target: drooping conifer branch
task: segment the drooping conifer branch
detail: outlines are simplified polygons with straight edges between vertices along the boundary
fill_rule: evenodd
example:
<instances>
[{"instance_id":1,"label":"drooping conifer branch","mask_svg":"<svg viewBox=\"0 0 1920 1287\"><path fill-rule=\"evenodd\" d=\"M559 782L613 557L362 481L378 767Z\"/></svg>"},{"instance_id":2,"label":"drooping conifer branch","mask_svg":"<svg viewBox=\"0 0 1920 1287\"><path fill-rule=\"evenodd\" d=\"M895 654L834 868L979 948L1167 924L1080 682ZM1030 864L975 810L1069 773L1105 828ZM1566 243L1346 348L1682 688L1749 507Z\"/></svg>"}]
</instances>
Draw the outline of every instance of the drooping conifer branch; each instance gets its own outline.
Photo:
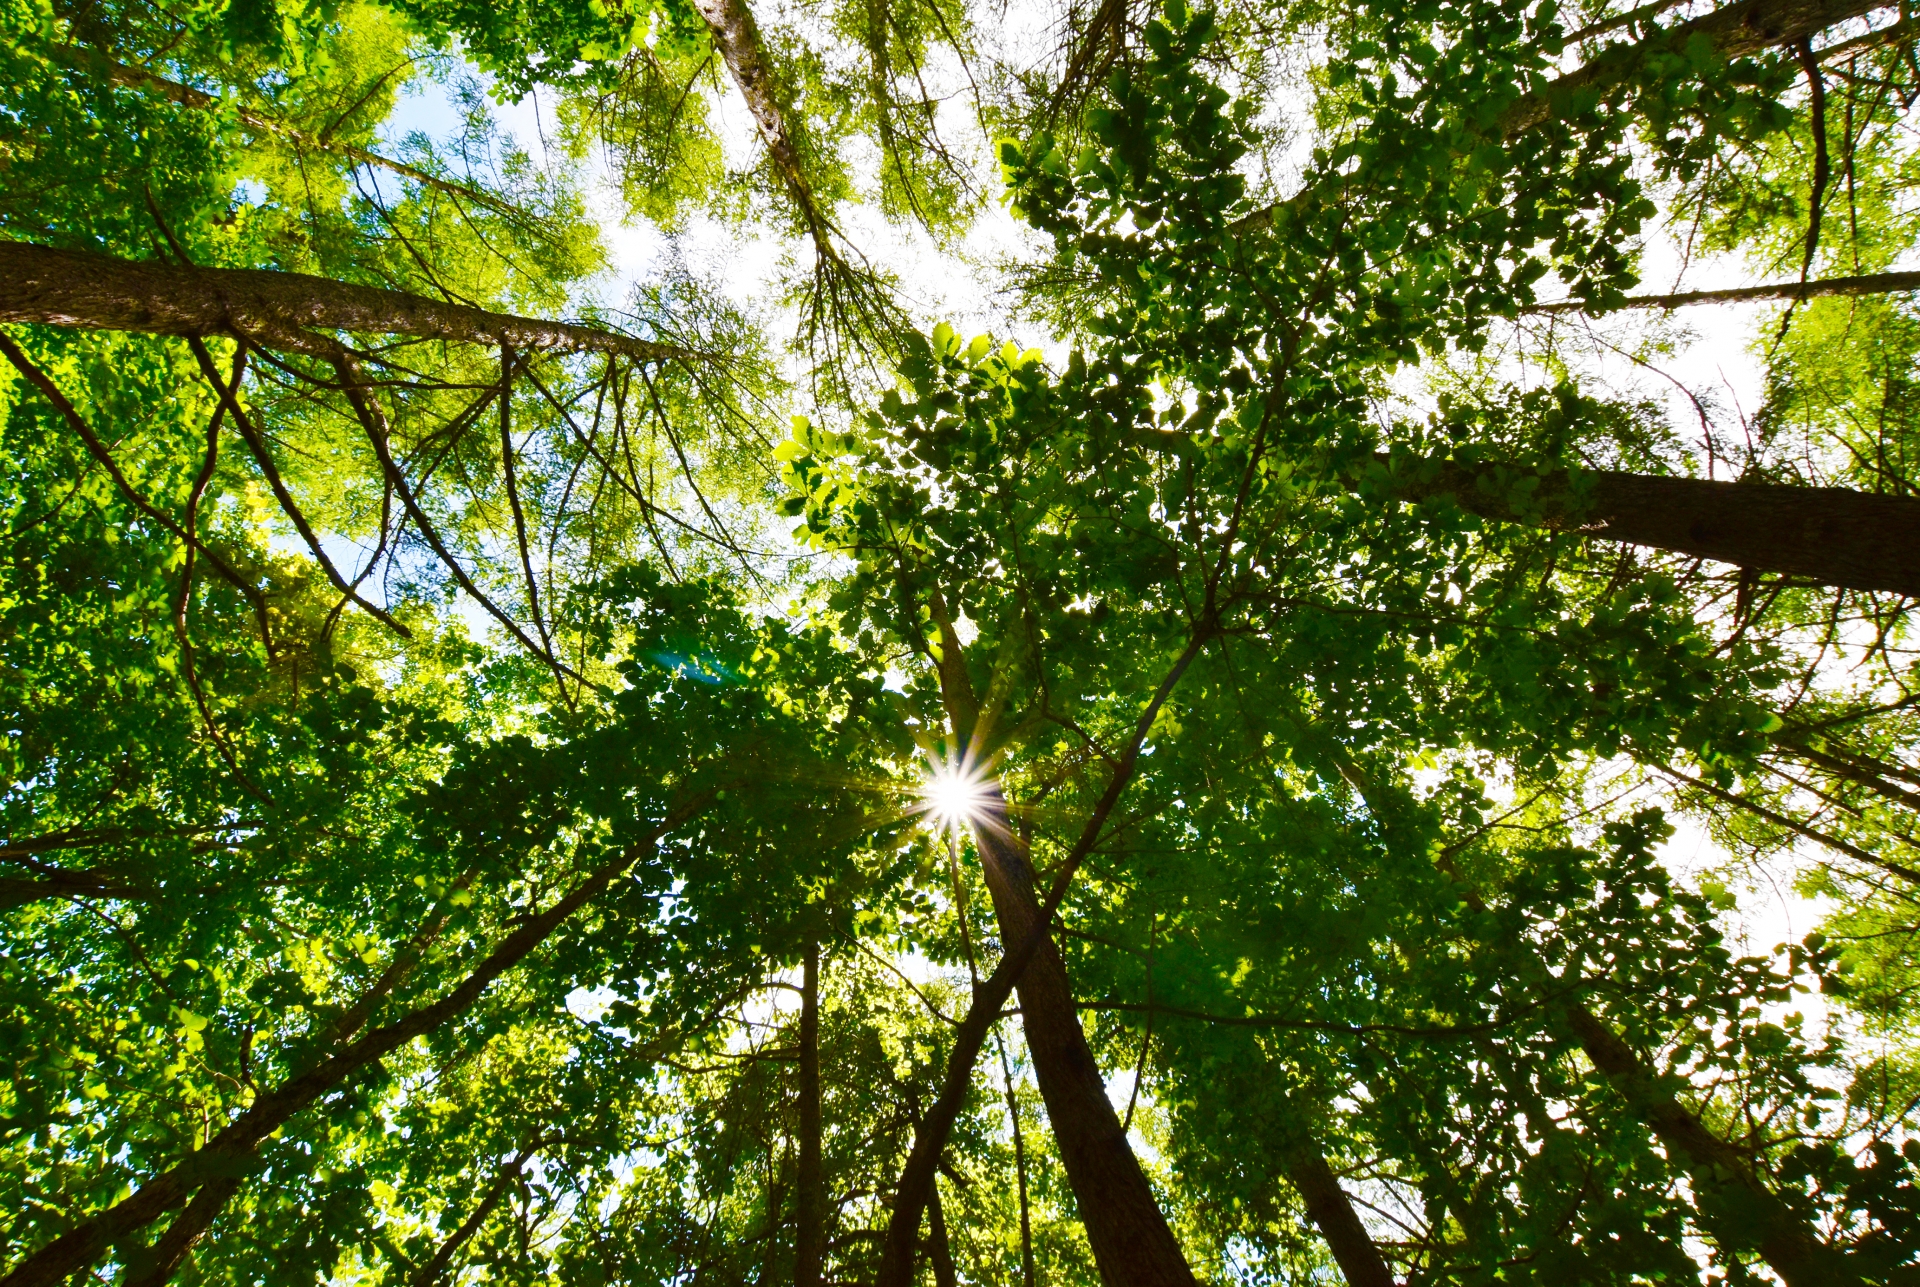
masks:
<instances>
[{"instance_id":1,"label":"drooping conifer branch","mask_svg":"<svg viewBox=\"0 0 1920 1287\"><path fill-rule=\"evenodd\" d=\"M314 135L248 107L170 79L148 69L120 63L102 51L84 46L55 46L52 51L57 58L118 85L151 90L182 106L202 110L229 109L242 126L257 134L277 137L304 151L334 154L357 163L382 169L450 197L475 204L509 218L525 220L529 213L482 189L440 176L411 164L362 147Z\"/></svg>"}]
</instances>

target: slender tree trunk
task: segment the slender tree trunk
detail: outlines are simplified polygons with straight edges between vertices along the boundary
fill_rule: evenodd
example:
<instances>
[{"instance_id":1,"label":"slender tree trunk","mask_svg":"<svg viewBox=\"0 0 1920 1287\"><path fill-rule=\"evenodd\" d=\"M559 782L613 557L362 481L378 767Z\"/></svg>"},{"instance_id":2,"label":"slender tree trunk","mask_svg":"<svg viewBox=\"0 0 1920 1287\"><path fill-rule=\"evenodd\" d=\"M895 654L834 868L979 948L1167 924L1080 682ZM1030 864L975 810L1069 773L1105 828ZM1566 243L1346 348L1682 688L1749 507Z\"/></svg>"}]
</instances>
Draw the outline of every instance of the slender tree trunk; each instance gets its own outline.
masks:
<instances>
[{"instance_id":1,"label":"slender tree trunk","mask_svg":"<svg viewBox=\"0 0 1920 1287\"><path fill-rule=\"evenodd\" d=\"M1041 913L1050 918L1134 774L1147 732L1185 671L1212 636L1211 626L1199 626L1143 711L1099 801L1056 874L1044 907L1035 903L1024 934L1001 923L1003 956L989 978L976 986L972 1003L955 1033L939 1095L920 1123L896 1190L877 1287L908 1287L912 1280L914 1248L942 1149L971 1087L971 1070L1009 995L1043 953L1053 951ZM1069 1160L1069 1173L1101 1274L1112 1287L1163 1281L1191 1284L1192 1277L1133 1157L1095 1069L1094 1084L1111 1130L1103 1138L1080 1143L1110 1150L1116 1143L1123 1159L1113 1164L1106 1178L1132 1171L1151 1217L1146 1235L1121 1230L1118 1248L1108 1238L1109 1231L1122 1220L1104 1210L1094 1213ZM937 609L943 642L939 658L942 693L959 742L974 729L978 713L957 638L942 609ZM1154 1257L1142 1267L1123 1258L1134 1237L1145 1237ZM1005 806L996 785L982 812L1005 826ZM1083 1125L1096 1115L1093 1106L1077 1105L1076 1123ZM1066 1003L1074 1034L1084 1044L1069 994ZM1084 1161L1087 1151L1077 1147L1070 1156ZM1077 1089L1071 1077L1063 1079L1069 1092ZM1062 1141L1063 1160L1070 1152Z\"/></svg>"},{"instance_id":2,"label":"slender tree trunk","mask_svg":"<svg viewBox=\"0 0 1920 1287\"><path fill-rule=\"evenodd\" d=\"M942 1204L936 1184L929 1201L929 1216L928 1258L934 1273L936 1287L957 1287L958 1280Z\"/></svg>"},{"instance_id":3,"label":"slender tree trunk","mask_svg":"<svg viewBox=\"0 0 1920 1287\"><path fill-rule=\"evenodd\" d=\"M131 1265L126 1287L163 1287L241 1184L240 1175L218 1175L205 1182L181 1214L167 1229L147 1260L136 1270Z\"/></svg>"},{"instance_id":4,"label":"slender tree trunk","mask_svg":"<svg viewBox=\"0 0 1920 1287\"><path fill-rule=\"evenodd\" d=\"M799 1142L796 1184L795 1287L819 1287L823 1259L825 1210L823 1170L818 998L819 984L819 950L817 942L808 942L804 955L799 1045Z\"/></svg>"},{"instance_id":5,"label":"slender tree trunk","mask_svg":"<svg viewBox=\"0 0 1920 1287\"><path fill-rule=\"evenodd\" d=\"M1291 1149L1286 1164L1287 1174L1328 1246L1350 1287L1395 1287L1394 1277L1314 1140L1306 1139Z\"/></svg>"},{"instance_id":6,"label":"slender tree trunk","mask_svg":"<svg viewBox=\"0 0 1920 1287\"><path fill-rule=\"evenodd\" d=\"M754 119L773 166L789 192L804 223L821 251L829 255L828 226L812 189L777 95L776 84L754 16L743 0L693 0Z\"/></svg>"},{"instance_id":7,"label":"slender tree trunk","mask_svg":"<svg viewBox=\"0 0 1920 1287\"><path fill-rule=\"evenodd\" d=\"M434 1254L411 1278L409 1287L432 1287L446 1270L455 1254L470 1240L505 1197L516 1180L529 1154L524 1153L504 1166L480 1202L461 1225L437 1248Z\"/></svg>"},{"instance_id":8,"label":"slender tree trunk","mask_svg":"<svg viewBox=\"0 0 1920 1287\"><path fill-rule=\"evenodd\" d=\"M1523 498L1511 486L1523 473L1503 464L1429 460L1393 462L1384 454L1374 459L1389 471L1388 489L1401 500L1415 501L1448 495L1463 509L1485 518L1579 531L1596 538L1652 547L1835 586L1920 597L1920 498L1872 494L1843 489L1726 482L1603 471L1546 474Z\"/></svg>"},{"instance_id":9,"label":"slender tree trunk","mask_svg":"<svg viewBox=\"0 0 1920 1287\"><path fill-rule=\"evenodd\" d=\"M1754 1248L1789 1287L1824 1287L1861 1281L1847 1266L1842 1254L1823 1244L1809 1225L1787 1207L1758 1174L1746 1156L1720 1138L1678 1100L1670 1087L1607 1022L1577 1000L1561 1012L1592 1064L1610 1081L1668 1150L1671 1160L1689 1175L1702 1225L1726 1245L1740 1249ZM1466 902L1479 911L1486 907L1478 890L1464 882L1449 857L1438 862L1441 871L1463 885Z\"/></svg>"},{"instance_id":10,"label":"slender tree trunk","mask_svg":"<svg viewBox=\"0 0 1920 1287\"><path fill-rule=\"evenodd\" d=\"M1575 300L1529 305L1519 310L1524 315L1571 313L1596 314L1633 309L1662 310L1698 305L1776 300L1802 300L1830 296L1866 296L1920 291L1920 272L1889 272L1825 278L1807 281L1772 283L1749 287L1683 292L1660 295L1627 296L1604 306Z\"/></svg>"},{"instance_id":11,"label":"slender tree trunk","mask_svg":"<svg viewBox=\"0 0 1920 1287\"><path fill-rule=\"evenodd\" d=\"M70 1275L94 1264L112 1245L148 1225L213 1181L246 1169L258 1144L293 1116L361 1070L412 1040L433 1030L471 1006L497 977L518 963L582 905L599 895L661 836L705 805L683 808L651 836L587 875L554 905L507 936L459 985L443 998L359 1038L335 1054L262 1095L199 1150L141 1186L139 1190L24 1257L0 1282L0 1287L55 1287ZM210 1220L226 1198L220 1197L205 1217Z\"/></svg>"},{"instance_id":12,"label":"slender tree trunk","mask_svg":"<svg viewBox=\"0 0 1920 1287\"><path fill-rule=\"evenodd\" d=\"M1059 1152L1075 1196L1096 1263L1110 1287L1192 1287L1194 1277L1128 1142L1082 1028L1065 968L1052 939L1043 936L1031 962L1017 978L1023 1031ZM973 829L1003 946L1021 943L1044 931L1027 855L1011 831L1004 798L996 781L985 788ZM978 704L965 666L963 648L941 605L934 605L941 632L940 683L956 745L970 746L969 763L978 761Z\"/></svg>"},{"instance_id":13,"label":"slender tree trunk","mask_svg":"<svg viewBox=\"0 0 1920 1287\"><path fill-rule=\"evenodd\" d=\"M1028 1168L1019 1104L1003 1040L999 1039L998 1047L1008 1107L1015 1158L1020 1225L1022 1278L1023 1287L1036 1287L1036 1273L1032 1241L1030 1194Z\"/></svg>"},{"instance_id":14,"label":"slender tree trunk","mask_svg":"<svg viewBox=\"0 0 1920 1287\"><path fill-rule=\"evenodd\" d=\"M239 335L258 345L333 359L339 344L313 330L336 330L411 336L527 350L610 353L646 361L689 356L683 350L588 326L495 313L401 292L349 284L307 274L182 266L0 240L0 323L34 323L82 329L119 330L181 336Z\"/></svg>"}]
</instances>

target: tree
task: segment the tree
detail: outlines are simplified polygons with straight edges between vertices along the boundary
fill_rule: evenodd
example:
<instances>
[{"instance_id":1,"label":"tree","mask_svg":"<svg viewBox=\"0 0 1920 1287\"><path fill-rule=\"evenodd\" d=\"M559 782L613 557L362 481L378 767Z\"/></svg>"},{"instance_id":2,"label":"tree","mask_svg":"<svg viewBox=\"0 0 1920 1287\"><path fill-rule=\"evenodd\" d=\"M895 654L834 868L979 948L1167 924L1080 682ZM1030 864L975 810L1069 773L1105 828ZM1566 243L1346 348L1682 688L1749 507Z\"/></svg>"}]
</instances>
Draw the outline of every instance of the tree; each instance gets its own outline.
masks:
<instances>
[{"instance_id":1,"label":"tree","mask_svg":"<svg viewBox=\"0 0 1920 1287\"><path fill-rule=\"evenodd\" d=\"M1909 24L1867 4L1252 6L1062 9L1053 60L994 46L992 14L954 3L795 6L58 6L9 9L0 241L0 503L15 549L0 569L5 1059L0 1150L8 1287L97 1273L150 1287L179 1282L1093 1282L1903 1282L1920 1265L1912 1039L1913 693L1905 614L1914 585L1907 102L1916 86ZM1009 273L1016 327L1050 327L1063 355L914 323L868 211L958 248L997 182L1036 238ZM1755 305L1766 405L1735 428L1694 388L1699 434L1605 364L1657 367L1678 305ZM794 256L757 306L737 304L674 259L613 305L599 272L606 196L688 246L763 231ZM1742 942L1743 874L1799 883L1833 910L1798 943ZM1644 240L1745 253L1761 287L1642 289ZM478 73L504 103L529 92L555 128L538 162L492 124ZM403 94L427 87L462 114L449 139L404 134ZM730 171L717 126L737 92L758 149Z\"/></svg>"}]
</instances>

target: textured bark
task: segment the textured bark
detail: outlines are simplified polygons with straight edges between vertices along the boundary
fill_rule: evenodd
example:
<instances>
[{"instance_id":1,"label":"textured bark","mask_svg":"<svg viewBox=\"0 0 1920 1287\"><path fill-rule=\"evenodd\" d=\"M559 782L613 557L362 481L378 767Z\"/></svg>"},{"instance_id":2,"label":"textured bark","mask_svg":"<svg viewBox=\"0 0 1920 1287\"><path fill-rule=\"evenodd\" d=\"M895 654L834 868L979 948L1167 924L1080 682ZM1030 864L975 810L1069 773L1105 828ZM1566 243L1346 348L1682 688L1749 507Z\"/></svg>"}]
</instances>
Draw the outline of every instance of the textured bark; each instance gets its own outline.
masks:
<instances>
[{"instance_id":1,"label":"textured bark","mask_svg":"<svg viewBox=\"0 0 1920 1287\"><path fill-rule=\"evenodd\" d=\"M1836 24L1888 7L1884 0L1740 0L1701 17L1658 32L1639 42L1611 47L1590 62L1510 104L1499 118L1495 129L1508 139L1540 125L1577 100L1599 95L1631 78L1656 55L1683 52L1696 36L1704 36L1721 55L1729 59L1806 39Z\"/></svg>"},{"instance_id":2,"label":"textured bark","mask_svg":"<svg viewBox=\"0 0 1920 1287\"><path fill-rule=\"evenodd\" d=\"M1803 300L1827 296L1860 296L1920 291L1920 272L1888 272L1726 289L1683 292L1661 295L1629 296L1607 305L1594 305L1575 300L1525 306L1519 312L1529 315L1571 313L1599 314L1630 309L1670 309L1695 305L1775 300Z\"/></svg>"},{"instance_id":3,"label":"textured bark","mask_svg":"<svg viewBox=\"0 0 1920 1287\"><path fill-rule=\"evenodd\" d=\"M316 329L399 335L528 350L611 353L647 361L687 356L686 351L587 326L494 313L396 291L348 284L305 274L180 266L0 241L0 323L34 323L85 329L133 331L180 336L238 335L262 346L332 358L339 348L332 339L310 333Z\"/></svg>"},{"instance_id":4,"label":"textured bark","mask_svg":"<svg viewBox=\"0 0 1920 1287\"><path fill-rule=\"evenodd\" d=\"M203 1186L246 1169L258 1143L317 1099L415 1037L432 1031L473 1004L492 982L531 952L577 909L601 893L660 837L697 810L682 810L649 837L588 874L551 907L510 934L448 995L364 1036L258 1098L202 1148L146 1183L136 1192L21 1259L0 1282L0 1287L55 1287L70 1275L94 1264L114 1244L150 1224Z\"/></svg>"},{"instance_id":5,"label":"textured bark","mask_svg":"<svg viewBox=\"0 0 1920 1287\"><path fill-rule=\"evenodd\" d=\"M1133 1156L1086 1047L1069 991L1060 998L1046 998L1044 982L1031 1004L1021 992L1027 1035L1062 1156L1102 1278L1113 1287L1169 1282L1190 1285L1194 1280ZM971 1070L1009 995L1045 952L1052 956L1062 990L1067 979L1045 928L1133 775L1146 735L1170 694L1212 633L1198 628L1144 710L1106 788L1057 873L1043 906L1032 899L1031 873L1006 828L1005 802L994 786L976 824L977 838L998 826L1001 848L1013 852L1024 875L1028 913L1023 928L1001 921L1003 957L989 978L976 986L970 1007L954 1035L939 1096L919 1124L896 1190L877 1287L907 1287L912 1281L914 1251L941 1151L971 1087ZM975 734L978 713L959 642L936 595L932 602L942 635L939 663L942 694L957 743L966 745ZM1058 1023L1057 1001L1063 1004L1071 1031L1035 1039L1036 1004ZM1085 1065L1044 1070L1040 1060L1057 1061L1062 1046L1077 1040ZM1050 1079L1070 1110L1063 1121L1046 1089ZM1085 1099L1085 1072L1092 1067L1093 1103ZM1006 887L1006 867L988 880ZM1118 1190L1119 1209L1105 1206ZM983 865L993 863L982 840Z\"/></svg>"},{"instance_id":6,"label":"textured bark","mask_svg":"<svg viewBox=\"0 0 1920 1287\"><path fill-rule=\"evenodd\" d=\"M796 1186L795 1287L819 1287L824 1246L825 1200L822 1161L822 1130L818 1000L819 980L819 950L817 942L808 942L804 956L798 1062L799 1132Z\"/></svg>"},{"instance_id":7,"label":"textured bark","mask_svg":"<svg viewBox=\"0 0 1920 1287\"><path fill-rule=\"evenodd\" d=\"M1286 1161L1287 1174L1327 1244L1350 1287L1395 1287L1395 1280L1378 1249L1315 1142L1309 1139L1294 1147Z\"/></svg>"},{"instance_id":8,"label":"textured bark","mask_svg":"<svg viewBox=\"0 0 1920 1287\"><path fill-rule=\"evenodd\" d=\"M1192 1287L1194 1277L1133 1153L1084 1034L1064 965L1046 930L1026 854L1009 827L1005 802L996 782L986 790L974 831L1003 946L1038 941L1030 962L1014 977L1021 1004L1023 1030L1052 1129L1099 1271L1111 1287ZM979 713L961 644L941 603L932 605L941 630L940 679L943 698L957 745L978 742ZM978 760L980 748L973 744L969 760Z\"/></svg>"},{"instance_id":9,"label":"textured bark","mask_svg":"<svg viewBox=\"0 0 1920 1287\"><path fill-rule=\"evenodd\" d=\"M1526 498L1518 500L1510 484L1519 475L1508 465L1427 460L1396 464L1383 455L1374 459L1390 471L1389 490L1403 501L1450 496L1461 508L1485 518L1579 531L1597 538L1651 547L1841 587L1920 597L1920 498L1880 495L1840 489L1725 482L1602 471L1588 472L1577 483L1569 474L1547 474Z\"/></svg>"},{"instance_id":10,"label":"textured bark","mask_svg":"<svg viewBox=\"0 0 1920 1287\"><path fill-rule=\"evenodd\" d=\"M1839 1252L1823 1244L1812 1229L1774 1194L1743 1153L1717 1136L1675 1096L1672 1089L1606 1021L1576 999L1560 1013L1595 1068L1605 1076L1668 1151L1669 1158L1689 1175L1702 1224L1721 1242L1737 1247L1755 1249L1789 1287L1822 1287L1860 1282ZM1465 882L1450 857L1441 857L1436 864L1446 876L1461 883L1465 900L1476 911L1486 910L1480 891Z\"/></svg>"},{"instance_id":11,"label":"textured bark","mask_svg":"<svg viewBox=\"0 0 1920 1287\"><path fill-rule=\"evenodd\" d=\"M828 226L811 187L776 92L776 84L755 19L743 0L695 0L695 5L705 21L715 43L751 113L771 161L818 245L827 251Z\"/></svg>"},{"instance_id":12,"label":"textured bark","mask_svg":"<svg viewBox=\"0 0 1920 1287\"><path fill-rule=\"evenodd\" d=\"M1113 1285L1193 1284L1194 1278L1139 1166L1105 1088L1104 1080L1086 1041L1063 962L1051 940L1044 941L1017 985L1024 1033L1052 1130L1097 1262L1106 1281ZM975 835L1003 944L1021 941L1039 926L1039 909L1026 856L1007 830L1004 807L996 790L989 815Z\"/></svg>"}]
</instances>

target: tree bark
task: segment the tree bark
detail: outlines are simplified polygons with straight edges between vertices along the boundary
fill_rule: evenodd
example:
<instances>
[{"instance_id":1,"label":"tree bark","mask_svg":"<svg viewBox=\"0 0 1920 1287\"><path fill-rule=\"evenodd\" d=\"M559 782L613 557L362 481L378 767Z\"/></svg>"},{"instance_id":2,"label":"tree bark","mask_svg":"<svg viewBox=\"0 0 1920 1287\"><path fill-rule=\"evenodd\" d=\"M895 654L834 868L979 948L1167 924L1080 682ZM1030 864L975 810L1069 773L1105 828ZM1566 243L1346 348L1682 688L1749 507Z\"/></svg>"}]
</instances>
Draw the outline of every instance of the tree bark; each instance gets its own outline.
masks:
<instances>
[{"instance_id":1,"label":"tree bark","mask_svg":"<svg viewBox=\"0 0 1920 1287\"><path fill-rule=\"evenodd\" d=\"M806 945L803 967L799 1045L799 1142L796 1184L795 1287L820 1287L824 1244L825 1202L822 1160L822 1130L818 1000L819 980L819 943L811 941Z\"/></svg>"},{"instance_id":2,"label":"tree bark","mask_svg":"<svg viewBox=\"0 0 1920 1287\"><path fill-rule=\"evenodd\" d=\"M985 982L977 984L968 1012L956 1030L938 1097L917 1127L910 1154L897 1186L878 1278L878 1287L909 1287L919 1226L932 1190L940 1153L970 1089L972 1068L1009 995L1044 950L1053 951L1045 928L1078 868L1097 841L1114 806L1132 779L1148 731L1184 672L1212 636L1212 625L1201 625L1193 634L1136 722L1134 731L1101 797L1057 873L1044 905L1034 904L1028 932L1011 937L1003 922L1002 959ZM1107 1231L1120 1220L1104 1212L1095 1215L1069 1160L1069 1173L1102 1277L1113 1287L1163 1281L1191 1284L1192 1276L1153 1200L1095 1070L1094 1082L1111 1131L1092 1144L1121 1150L1108 1179L1131 1170L1151 1214L1151 1226L1165 1233L1154 1260L1142 1267L1112 1257ZM978 713L960 645L935 598L943 643L938 658L942 694L959 744L972 738ZM1004 801L995 785L982 813L1005 824ZM1069 994L1066 1005L1075 1035L1085 1047ZM1097 1115L1097 1106L1086 1105L1086 1119ZM1074 1150L1071 1157L1084 1161L1086 1150ZM1063 1142L1063 1161L1070 1154Z\"/></svg>"},{"instance_id":3,"label":"tree bark","mask_svg":"<svg viewBox=\"0 0 1920 1287\"><path fill-rule=\"evenodd\" d=\"M776 84L754 16L743 0L693 0L753 117L773 165L821 252L831 255L827 222L812 189L776 93Z\"/></svg>"},{"instance_id":4,"label":"tree bark","mask_svg":"<svg viewBox=\"0 0 1920 1287\"><path fill-rule=\"evenodd\" d=\"M365 1067L468 1009L495 979L530 953L577 909L601 893L663 835L704 806L704 799L677 812L652 835L588 874L550 908L511 933L448 995L364 1036L258 1098L203 1147L145 1184L136 1192L21 1259L0 1282L0 1287L55 1287L70 1275L94 1264L110 1246L151 1223L204 1186L247 1167L258 1144L297 1113Z\"/></svg>"},{"instance_id":5,"label":"tree bark","mask_svg":"<svg viewBox=\"0 0 1920 1287\"><path fill-rule=\"evenodd\" d=\"M1872 494L1843 489L1726 482L1603 471L1545 474L1535 489L1521 496L1511 485L1523 474L1509 465L1424 459L1409 465L1379 454L1374 460L1389 471L1389 489L1399 500L1418 501L1447 495L1466 511L1488 519L1579 531L1597 538L1656 548L1840 587L1920 597L1920 498Z\"/></svg>"},{"instance_id":6,"label":"tree bark","mask_svg":"<svg viewBox=\"0 0 1920 1287\"><path fill-rule=\"evenodd\" d=\"M1328 1246L1350 1287L1395 1287L1394 1277L1314 1140L1306 1139L1292 1149L1286 1163L1287 1174Z\"/></svg>"},{"instance_id":7,"label":"tree bark","mask_svg":"<svg viewBox=\"0 0 1920 1287\"><path fill-rule=\"evenodd\" d=\"M1129 1144L1082 1029L1064 964L1044 926L1027 856L1011 832L1004 798L996 781L982 791L982 807L973 829L1003 946L1040 938L1032 960L1017 978L1024 1033L1049 1120L1102 1279L1114 1287L1191 1287L1195 1280ZM969 763L979 760L979 711L960 642L941 605L934 606L941 633L940 683L956 745L970 746Z\"/></svg>"},{"instance_id":8,"label":"tree bark","mask_svg":"<svg viewBox=\"0 0 1920 1287\"><path fill-rule=\"evenodd\" d=\"M130 1265L126 1287L164 1287L191 1250L240 1185L241 1177L237 1175L220 1175L206 1181L183 1211L167 1229L149 1256L140 1261L137 1269Z\"/></svg>"},{"instance_id":9,"label":"tree bark","mask_svg":"<svg viewBox=\"0 0 1920 1287\"><path fill-rule=\"evenodd\" d=\"M1801 300L1829 296L1860 296L1920 291L1920 272L1888 272L1715 290L1691 291L1660 295L1629 296L1609 304L1591 304L1576 300L1528 305L1519 310L1522 315L1573 313L1599 314L1632 309L1671 309L1703 304L1731 303L1771 300Z\"/></svg>"},{"instance_id":10,"label":"tree bark","mask_svg":"<svg viewBox=\"0 0 1920 1287\"><path fill-rule=\"evenodd\" d=\"M1051 939L1044 941L1018 983L1023 1030L1048 1116L1097 1263L1107 1283L1190 1287L1194 1278L1129 1145L1081 1026L1065 967ZM1039 909L1026 856L1008 830L1004 803L996 786L991 792L987 816L976 829L976 839L1003 944L1021 941L1039 926Z\"/></svg>"},{"instance_id":11,"label":"tree bark","mask_svg":"<svg viewBox=\"0 0 1920 1287\"><path fill-rule=\"evenodd\" d=\"M335 340L310 333L316 329L399 335L527 350L609 353L647 361L690 356L685 350L593 327L491 312L401 292L350 284L300 273L193 267L125 259L0 240L0 323L34 323L82 329L118 330L180 336L234 335L266 347L332 359L339 350Z\"/></svg>"}]
</instances>

